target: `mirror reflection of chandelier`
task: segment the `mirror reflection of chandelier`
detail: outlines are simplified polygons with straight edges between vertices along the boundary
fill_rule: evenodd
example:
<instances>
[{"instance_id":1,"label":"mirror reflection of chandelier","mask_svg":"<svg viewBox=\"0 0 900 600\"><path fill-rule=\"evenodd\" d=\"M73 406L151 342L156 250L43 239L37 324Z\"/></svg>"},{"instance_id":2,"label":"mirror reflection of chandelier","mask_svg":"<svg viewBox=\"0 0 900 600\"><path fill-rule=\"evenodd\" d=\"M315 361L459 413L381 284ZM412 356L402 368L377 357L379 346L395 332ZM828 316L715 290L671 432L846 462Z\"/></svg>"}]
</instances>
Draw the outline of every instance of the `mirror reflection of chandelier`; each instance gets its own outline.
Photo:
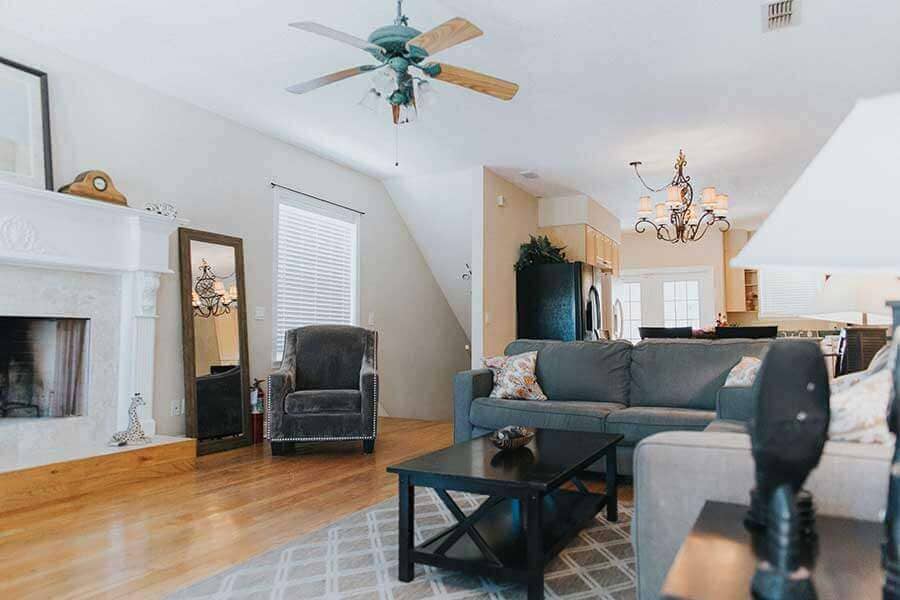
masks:
<instances>
[{"instance_id":1,"label":"mirror reflection of chandelier","mask_svg":"<svg viewBox=\"0 0 900 600\"><path fill-rule=\"evenodd\" d=\"M199 268L200 274L196 281L192 295L193 315L205 318L215 317L230 313L232 307L238 302L238 293L236 284L233 284L226 290L223 282L215 274L205 259L201 259Z\"/></svg>"},{"instance_id":2,"label":"mirror reflection of chandelier","mask_svg":"<svg viewBox=\"0 0 900 600\"><path fill-rule=\"evenodd\" d=\"M648 186L639 172L638 167L642 164L639 160L628 164L633 167L638 178L644 187L651 192L667 191L667 199L665 203L658 203L653 207L650 195L641 197L635 229L639 234L651 227L655 228L657 239L672 243L696 241L700 240L714 223L721 223L719 230L723 232L731 228L728 219L728 195L718 193L714 187L707 187L702 190L699 207L693 203L693 190L690 177L683 174L687 161L682 149L675 163L675 174L671 182L664 187L656 189Z\"/></svg>"}]
</instances>

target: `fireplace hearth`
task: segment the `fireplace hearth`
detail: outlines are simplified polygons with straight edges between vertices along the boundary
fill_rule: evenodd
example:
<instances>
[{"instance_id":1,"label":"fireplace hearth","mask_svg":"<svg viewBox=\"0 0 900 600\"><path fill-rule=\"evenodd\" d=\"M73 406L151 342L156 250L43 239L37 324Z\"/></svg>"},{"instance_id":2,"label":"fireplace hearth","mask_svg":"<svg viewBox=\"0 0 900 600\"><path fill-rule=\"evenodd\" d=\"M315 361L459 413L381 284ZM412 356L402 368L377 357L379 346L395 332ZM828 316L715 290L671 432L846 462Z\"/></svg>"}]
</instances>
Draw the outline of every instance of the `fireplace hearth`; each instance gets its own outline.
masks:
<instances>
[{"instance_id":1,"label":"fireplace hearth","mask_svg":"<svg viewBox=\"0 0 900 600\"><path fill-rule=\"evenodd\" d=\"M55 418L79 416L84 413L88 379L89 320L84 318L0 317L0 419L25 418Z\"/></svg>"}]
</instances>

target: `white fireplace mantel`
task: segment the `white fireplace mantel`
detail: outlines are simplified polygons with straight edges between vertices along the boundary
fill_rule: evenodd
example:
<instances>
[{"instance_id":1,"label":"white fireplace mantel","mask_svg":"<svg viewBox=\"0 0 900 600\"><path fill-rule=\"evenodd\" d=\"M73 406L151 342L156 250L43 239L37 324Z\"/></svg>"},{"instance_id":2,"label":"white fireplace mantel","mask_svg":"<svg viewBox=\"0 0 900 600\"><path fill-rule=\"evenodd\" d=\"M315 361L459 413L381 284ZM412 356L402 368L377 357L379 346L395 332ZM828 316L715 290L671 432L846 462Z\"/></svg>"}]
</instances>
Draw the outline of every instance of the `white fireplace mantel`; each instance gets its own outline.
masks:
<instances>
[{"instance_id":1,"label":"white fireplace mantel","mask_svg":"<svg viewBox=\"0 0 900 600\"><path fill-rule=\"evenodd\" d=\"M116 274L121 277L121 294L118 378L117 391L117 420L119 428L126 427L128 406L133 393L141 393L147 403L141 412L141 420L147 433L152 435L156 430L152 416L157 296L160 274L172 273L169 263L169 238L176 228L187 223L141 210L59 193L0 183L0 264L60 270Z\"/></svg>"}]
</instances>

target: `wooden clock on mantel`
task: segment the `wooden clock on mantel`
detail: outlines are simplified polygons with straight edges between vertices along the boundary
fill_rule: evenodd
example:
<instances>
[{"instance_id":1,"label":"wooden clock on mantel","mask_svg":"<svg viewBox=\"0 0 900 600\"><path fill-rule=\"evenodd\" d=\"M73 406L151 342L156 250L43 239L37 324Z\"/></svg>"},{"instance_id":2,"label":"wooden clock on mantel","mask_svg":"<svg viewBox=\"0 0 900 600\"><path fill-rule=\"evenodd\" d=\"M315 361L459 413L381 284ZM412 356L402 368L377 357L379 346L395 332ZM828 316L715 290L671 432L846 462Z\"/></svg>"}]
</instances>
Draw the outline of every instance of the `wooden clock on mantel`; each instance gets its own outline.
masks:
<instances>
[{"instance_id":1,"label":"wooden clock on mantel","mask_svg":"<svg viewBox=\"0 0 900 600\"><path fill-rule=\"evenodd\" d=\"M127 198L116 189L108 174L99 170L90 170L78 174L72 182L60 188L59 192L85 197L121 205L127 206Z\"/></svg>"}]
</instances>

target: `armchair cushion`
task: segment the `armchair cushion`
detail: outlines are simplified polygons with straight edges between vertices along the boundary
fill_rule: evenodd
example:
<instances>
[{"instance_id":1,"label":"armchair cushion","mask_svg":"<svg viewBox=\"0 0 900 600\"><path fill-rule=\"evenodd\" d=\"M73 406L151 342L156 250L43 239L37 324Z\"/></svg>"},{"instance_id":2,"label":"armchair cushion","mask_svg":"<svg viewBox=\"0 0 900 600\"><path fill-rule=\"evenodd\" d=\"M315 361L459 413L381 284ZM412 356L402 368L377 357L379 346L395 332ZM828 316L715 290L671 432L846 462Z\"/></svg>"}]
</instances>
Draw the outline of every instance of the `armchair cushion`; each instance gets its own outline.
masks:
<instances>
[{"instance_id":1,"label":"armchair cushion","mask_svg":"<svg viewBox=\"0 0 900 600\"><path fill-rule=\"evenodd\" d=\"M361 413L361 394L359 389L352 390L303 390L290 393L285 397L284 412L288 414L297 415L321 413L351 412Z\"/></svg>"}]
</instances>

